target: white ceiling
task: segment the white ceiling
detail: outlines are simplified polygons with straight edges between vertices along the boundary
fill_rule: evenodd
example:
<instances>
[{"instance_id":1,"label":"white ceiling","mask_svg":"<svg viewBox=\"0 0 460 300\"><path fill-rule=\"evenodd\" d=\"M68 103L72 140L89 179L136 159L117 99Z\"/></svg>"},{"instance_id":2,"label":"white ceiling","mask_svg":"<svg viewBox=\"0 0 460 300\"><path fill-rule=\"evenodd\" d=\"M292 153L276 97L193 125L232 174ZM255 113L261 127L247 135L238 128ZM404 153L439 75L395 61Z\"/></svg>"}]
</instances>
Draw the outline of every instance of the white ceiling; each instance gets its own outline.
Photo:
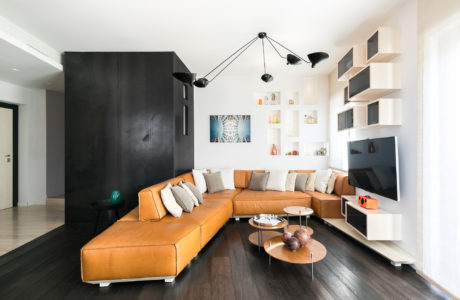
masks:
<instances>
[{"instance_id":1,"label":"white ceiling","mask_svg":"<svg viewBox=\"0 0 460 300\"><path fill-rule=\"evenodd\" d=\"M352 45L363 41L380 25L385 16L405 0L288 0L239 0L227 1L205 0L186 1L170 0L157 1L147 0L38 0L34 1L22 0L0 0L0 14L60 52L69 51L175 51L192 71L203 75L227 56L261 31L265 31L272 37L305 58L307 53L318 51L328 52L331 56L329 60L320 64L313 70L305 65L297 66L288 66L276 56L271 48L267 49L268 72L276 76L287 74L305 76L330 73L338 61ZM262 74L261 44L259 40L224 73L228 75Z\"/></svg>"}]
</instances>

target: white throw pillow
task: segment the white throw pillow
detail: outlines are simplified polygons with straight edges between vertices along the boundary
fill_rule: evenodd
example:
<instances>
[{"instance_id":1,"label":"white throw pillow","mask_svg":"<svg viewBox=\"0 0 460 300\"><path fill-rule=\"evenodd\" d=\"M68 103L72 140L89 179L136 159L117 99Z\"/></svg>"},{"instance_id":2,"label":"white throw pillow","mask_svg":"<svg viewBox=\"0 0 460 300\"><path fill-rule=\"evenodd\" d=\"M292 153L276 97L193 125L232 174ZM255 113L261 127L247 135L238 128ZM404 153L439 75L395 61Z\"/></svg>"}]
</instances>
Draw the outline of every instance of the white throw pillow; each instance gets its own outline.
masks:
<instances>
[{"instance_id":1,"label":"white throw pillow","mask_svg":"<svg viewBox=\"0 0 460 300\"><path fill-rule=\"evenodd\" d=\"M204 178L203 173L207 173L207 169L194 169L193 168L192 173L195 183L196 187L199 189L200 193L205 193L207 190L206 182Z\"/></svg>"},{"instance_id":2,"label":"white throw pillow","mask_svg":"<svg viewBox=\"0 0 460 300\"><path fill-rule=\"evenodd\" d=\"M314 192L315 190L315 185L316 173L311 173L308 177L306 184L305 190L308 191Z\"/></svg>"},{"instance_id":3,"label":"white throw pillow","mask_svg":"<svg viewBox=\"0 0 460 300\"><path fill-rule=\"evenodd\" d=\"M175 217L180 217L183 211L182 207L178 205L171 190L172 185L168 183L168 184L165 188L160 191L162 201L168 212Z\"/></svg>"},{"instance_id":4,"label":"white throw pillow","mask_svg":"<svg viewBox=\"0 0 460 300\"><path fill-rule=\"evenodd\" d=\"M234 180L234 169L210 169L211 173L214 173L221 172L222 181L223 183L224 189L228 189L233 190L235 189Z\"/></svg>"},{"instance_id":5,"label":"white throw pillow","mask_svg":"<svg viewBox=\"0 0 460 300\"><path fill-rule=\"evenodd\" d=\"M197 198L190 189L189 187L182 182L180 182L179 185L181 187L188 193L186 194L189 194L192 199L194 203L194 206L199 206L199 202Z\"/></svg>"},{"instance_id":6,"label":"white throw pillow","mask_svg":"<svg viewBox=\"0 0 460 300\"><path fill-rule=\"evenodd\" d=\"M329 180L332 174L332 170L330 169L326 170L318 170L315 172L316 176L315 183L315 190L316 190L322 193L326 193L328 185Z\"/></svg>"},{"instance_id":7,"label":"white throw pillow","mask_svg":"<svg viewBox=\"0 0 460 300\"><path fill-rule=\"evenodd\" d=\"M292 193L295 189L295 185L296 181L297 173L293 172L294 173L288 173L286 183L286 191L291 191Z\"/></svg>"},{"instance_id":8,"label":"white throw pillow","mask_svg":"<svg viewBox=\"0 0 460 300\"><path fill-rule=\"evenodd\" d=\"M286 191L286 183L288 172L288 170L269 170L269 175L266 187L267 190Z\"/></svg>"}]
</instances>

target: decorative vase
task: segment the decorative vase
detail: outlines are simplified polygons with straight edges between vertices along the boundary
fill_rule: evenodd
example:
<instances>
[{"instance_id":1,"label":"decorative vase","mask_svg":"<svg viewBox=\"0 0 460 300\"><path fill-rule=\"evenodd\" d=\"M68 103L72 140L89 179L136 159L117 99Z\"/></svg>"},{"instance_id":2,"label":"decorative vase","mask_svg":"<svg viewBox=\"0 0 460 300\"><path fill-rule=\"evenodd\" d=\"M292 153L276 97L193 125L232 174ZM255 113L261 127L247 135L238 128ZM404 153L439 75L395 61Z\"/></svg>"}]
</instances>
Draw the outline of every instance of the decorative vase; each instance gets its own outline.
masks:
<instances>
[{"instance_id":1,"label":"decorative vase","mask_svg":"<svg viewBox=\"0 0 460 300\"><path fill-rule=\"evenodd\" d=\"M261 105L262 105L262 100L260 97L258 100L258 104Z\"/></svg>"},{"instance_id":2,"label":"decorative vase","mask_svg":"<svg viewBox=\"0 0 460 300\"><path fill-rule=\"evenodd\" d=\"M289 99L289 104L292 105L294 104L294 100L293 99Z\"/></svg>"},{"instance_id":3,"label":"decorative vase","mask_svg":"<svg viewBox=\"0 0 460 300\"><path fill-rule=\"evenodd\" d=\"M268 118L268 123L271 124L272 122L272 117L270 114Z\"/></svg>"},{"instance_id":4,"label":"decorative vase","mask_svg":"<svg viewBox=\"0 0 460 300\"><path fill-rule=\"evenodd\" d=\"M270 154L274 156L278 154L277 152L277 148L275 144L272 144L271 150Z\"/></svg>"},{"instance_id":5,"label":"decorative vase","mask_svg":"<svg viewBox=\"0 0 460 300\"><path fill-rule=\"evenodd\" d=\"M276 105L277 103L276 99L276 95L277 94L273 93L271 95L271 103L272 105Z\"/></svg>"},{"instance_id":6,"label":"decorative vase","mask_svg":"<svg viewBox=\"0 0 460 300\"><path fill-rule=\"evenodd\" d=\"M269 100L268 96L265 96L264 99L264 105L269 105Z\"/></svg>"}]
</instances>

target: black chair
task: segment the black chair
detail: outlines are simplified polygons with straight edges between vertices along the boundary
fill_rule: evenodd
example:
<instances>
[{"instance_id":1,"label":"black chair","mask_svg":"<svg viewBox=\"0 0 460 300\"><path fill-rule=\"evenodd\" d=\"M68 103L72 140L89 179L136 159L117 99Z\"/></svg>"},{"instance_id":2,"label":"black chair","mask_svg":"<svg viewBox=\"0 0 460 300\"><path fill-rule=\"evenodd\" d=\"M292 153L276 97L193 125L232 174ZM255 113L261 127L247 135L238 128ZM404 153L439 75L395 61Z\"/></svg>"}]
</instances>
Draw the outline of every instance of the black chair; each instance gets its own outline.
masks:
<instances>
[{"instance_id":1,"label":"black chair","mask_svg":"<svg viewBox=\"0 0 460 300\"><path fill-rule=\"evenodd\" d=\"M96 235L98 224L100 218L101 212L107 212L108 221L112 220L112 224L119 219L119 214L118 209L124 205L124 201L122 199L121 194L118 190L114 190L111 195L109 199L98 200L90 204L92 207L97 210L97 216L94 228L94 235Z\"/></svg>"}]
</instances>

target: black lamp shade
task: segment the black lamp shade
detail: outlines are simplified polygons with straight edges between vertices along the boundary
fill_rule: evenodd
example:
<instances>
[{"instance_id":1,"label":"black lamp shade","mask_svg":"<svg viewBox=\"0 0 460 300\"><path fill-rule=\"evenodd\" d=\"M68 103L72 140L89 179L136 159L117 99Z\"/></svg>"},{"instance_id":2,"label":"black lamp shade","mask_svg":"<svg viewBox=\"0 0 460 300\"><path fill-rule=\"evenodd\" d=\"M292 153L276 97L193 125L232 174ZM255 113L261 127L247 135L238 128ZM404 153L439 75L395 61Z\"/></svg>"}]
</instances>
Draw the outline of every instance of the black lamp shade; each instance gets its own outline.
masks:
<instances>
[{"instance_id":1,"label":"black lamp shade","mask_svg":"<svg viewBox=\"0 0 460 300\"><path fill-rule=\"evenodd\" d=\"M287 64L293 65L297 65L301 63L301 59L296 56L291 54L287 54Z\"/></svg>"},{"instance_id":2,"label":"black lamp shade","mask_svg":"<svg viewBox=\"0 0 460 300\"><path fill-rule=\"evenodd\" d=\"M209 82L206 78L200 78L196 80L193 83L196 87L201 88L203 88L207 86Z\"/></svg>"},{"instance_id":3,"label":"black lamp shade","mask_svg":"<svg viewBox=\"0 0 460 300\"><path fill-rule=\"evenodd\" d=\"M266 73L262 75L261 78L263 81L267 83L273 80L273 76L267 73Z\"/></svg>"},{"instance_id":4,"label":"black lamp shade","mask_svg":"<svg viewBox=\"0 0 460 300\"><path fill-rule=\"evenodd\" d=\"M330 57L329 56L327 53L323 52L315 52L307 55L308 58L312 65L312 68L314 68L316 64Z\"/></svg>"},{"instance_id":5,"label":"black lamp shade","mask_svg":"<svg viewBox=\"0 0 460 300\"><path fill-rule=\"evenodd\" d=\"M175 72L174 74L173 72L173 77L174 77L180 81L187 84L192 85L192 84L195 79L196 75L196 73L179 72Z\"/></svg>"}]
</instances>

